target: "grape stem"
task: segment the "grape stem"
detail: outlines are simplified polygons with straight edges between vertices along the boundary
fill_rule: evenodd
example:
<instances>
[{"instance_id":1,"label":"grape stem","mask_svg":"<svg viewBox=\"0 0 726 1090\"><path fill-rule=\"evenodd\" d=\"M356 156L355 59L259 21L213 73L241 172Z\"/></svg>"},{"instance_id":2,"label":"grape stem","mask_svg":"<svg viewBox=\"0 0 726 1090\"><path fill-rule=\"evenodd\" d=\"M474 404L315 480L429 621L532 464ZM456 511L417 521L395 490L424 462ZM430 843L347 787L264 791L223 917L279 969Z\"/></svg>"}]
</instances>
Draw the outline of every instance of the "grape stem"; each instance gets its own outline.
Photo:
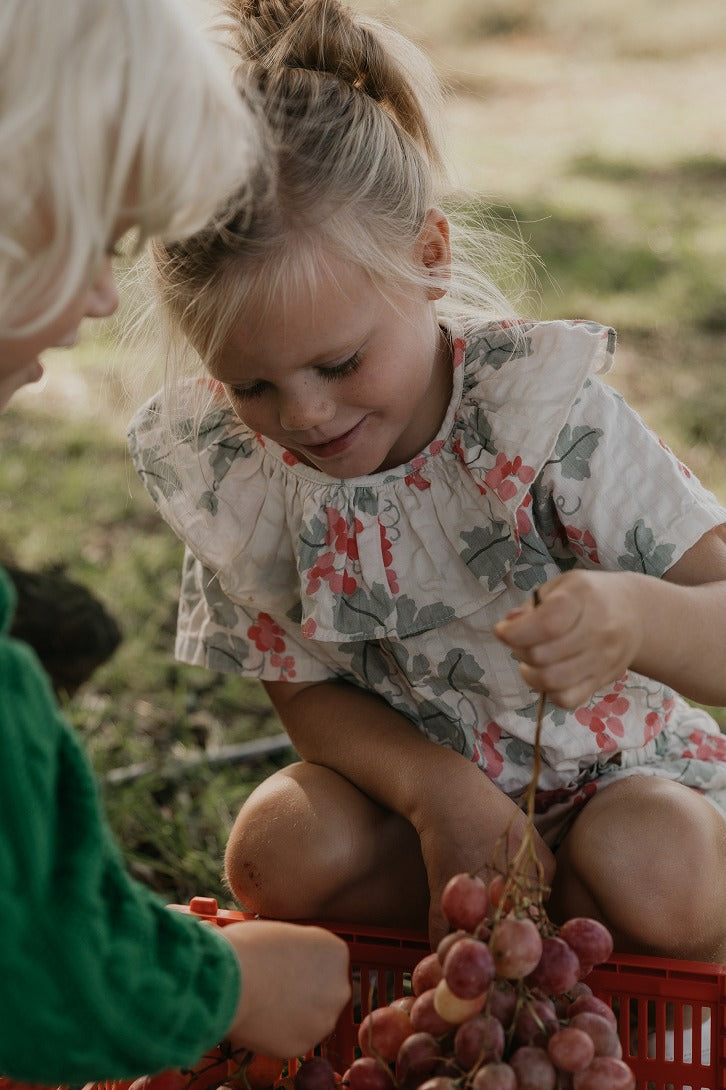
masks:
<instances>
[{"instance_id":1,"label":"grape stem","mask_svg":"<svg viewBox=\"0 0 726 1090\"><path fill-rule=\"evenodd\" d=\"M539 698L533 748L532 774L522 800L522 807L527 817L525 830L520 844L506 871L506 879L497 914L514 911L534 918L541 928L548 929L550 925L544 906L544 896L549 891L544 882L544 870L536 850L534 836L534 820L536 796L541 770L541 739L542 725L547 699L546 693L542 692ZM541 603L539 593L535 588L533 595L535 608Z\"/></svg>"}]
</instances>

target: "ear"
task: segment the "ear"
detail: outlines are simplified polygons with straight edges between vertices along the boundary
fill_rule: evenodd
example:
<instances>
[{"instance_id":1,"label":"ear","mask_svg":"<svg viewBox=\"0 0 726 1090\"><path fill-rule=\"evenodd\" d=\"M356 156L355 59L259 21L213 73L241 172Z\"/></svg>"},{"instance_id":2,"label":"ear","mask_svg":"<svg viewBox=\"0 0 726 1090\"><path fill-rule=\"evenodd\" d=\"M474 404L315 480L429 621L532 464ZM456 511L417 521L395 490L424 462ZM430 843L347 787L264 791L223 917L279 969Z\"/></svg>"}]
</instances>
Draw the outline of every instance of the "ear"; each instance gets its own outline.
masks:
<instances>
[{"instance_id":1,"label":"ear","mask_svg":"<svg viewBox=\"0 0 726 1090\"><path fill-rule=\"evenodd\" d=\"M418 245L421 262L430 275L434 276L439 280L450 276L451 253L450 244L450 236L448 220L442 211L436 208L431 208L428 212L418 240ZM432 287L427 290L427 296L432 301L441 298L446 294L446 290L440 286Z\"/></svg>"}]
</instances>

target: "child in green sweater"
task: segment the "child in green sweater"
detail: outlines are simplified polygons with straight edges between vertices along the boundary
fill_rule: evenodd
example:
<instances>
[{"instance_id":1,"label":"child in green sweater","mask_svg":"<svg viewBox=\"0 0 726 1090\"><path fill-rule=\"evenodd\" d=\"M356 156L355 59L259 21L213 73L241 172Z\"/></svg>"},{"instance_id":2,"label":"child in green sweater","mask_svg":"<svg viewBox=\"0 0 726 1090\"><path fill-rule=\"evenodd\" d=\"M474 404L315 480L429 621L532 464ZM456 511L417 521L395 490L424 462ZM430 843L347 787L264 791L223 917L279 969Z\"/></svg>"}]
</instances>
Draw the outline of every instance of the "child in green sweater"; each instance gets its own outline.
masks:
<instances>
[{"instance_id":1,"label":"child in green sweater","mask_svg":"<svg viewBox=\"0 0 726 1090\"><path fill-rule=\"evenodd\" d=\"M8 636L13 607L12 585L0 571L0 1043L0 1072L29 1082L58 1083L131 1076L194 1063L225 1035L236 1045L283 1057L306 1051L330 1031L349 994L346 944L325 930L263 921L215 930L168 909L146 888L131 879L105 822L90 764L55 703L50 684L31 649ZM0 409L20 386L43 376L38 354L51 345L73 343L81 318L108 316L118 305L111 260L117 240L134 226L137 246L153 234L179 238L199 227L238 185L257 157L253 126L218 55L206 44L175 0L64 0L61 11L56 0L5 0L0 11Z\"/></svg>"}]
</instances>

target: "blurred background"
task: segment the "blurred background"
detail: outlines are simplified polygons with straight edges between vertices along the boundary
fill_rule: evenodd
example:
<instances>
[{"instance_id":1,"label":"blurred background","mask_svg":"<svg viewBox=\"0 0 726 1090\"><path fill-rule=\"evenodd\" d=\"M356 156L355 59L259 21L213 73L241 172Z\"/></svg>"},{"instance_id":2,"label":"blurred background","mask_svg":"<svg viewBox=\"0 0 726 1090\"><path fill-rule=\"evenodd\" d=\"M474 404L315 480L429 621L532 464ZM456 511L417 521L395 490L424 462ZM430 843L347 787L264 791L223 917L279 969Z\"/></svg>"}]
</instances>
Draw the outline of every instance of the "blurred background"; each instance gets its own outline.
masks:
<instances>
[{"instance_id":1,"label":"blurred background","mask_svg":"<svg viewBox=\"0 0 726 1090\"><path fill-rule=\"evenodd\" d=\"M395 24L431 54L447 89L449 146L453 171L466 201L492 209L506 232L520 235L537 256L527 296L527 312L534 317L584 317L616 326L619 336L617 367L610 380L722 501L726 503L726 7L722 0L674 4L651 0L366 0L358 6ZM109 816L135 873L170 901L186 901L196 893L208 893L233 906L220 875L226 832L245 797L263 775L294 758L257 684L181 666L172 659L181 548L156 515L136 479L125 450L124 432L133 408L158 382L158 366L119 342L119 320L88 331L75 349L47 353L47 378L18 395L0 421L0 556L30 569L60 571L91 589L119 624L123 637L113 657L62 703L85 740L99 774ZM214 11L208 0L188 0L203 24Z\"/></svg>"}]
</instances>

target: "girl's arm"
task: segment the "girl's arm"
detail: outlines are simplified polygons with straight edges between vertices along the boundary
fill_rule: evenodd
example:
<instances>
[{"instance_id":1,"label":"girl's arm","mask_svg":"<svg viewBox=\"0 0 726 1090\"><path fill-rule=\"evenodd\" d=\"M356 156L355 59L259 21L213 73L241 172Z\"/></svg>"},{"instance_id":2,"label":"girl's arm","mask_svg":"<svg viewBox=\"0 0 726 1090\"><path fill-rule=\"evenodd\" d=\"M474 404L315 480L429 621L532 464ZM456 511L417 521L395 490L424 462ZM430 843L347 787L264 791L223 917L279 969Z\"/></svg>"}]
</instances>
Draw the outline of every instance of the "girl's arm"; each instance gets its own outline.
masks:
<instances>
[{"instance_id":1,"label":"girl's arm","mask_svg":"<svg viewBox=\"0 0 726 1090\"><path fill-rule=\"evenodd\" d=\"M330 681L309 684L265 683L265 687L298 753L306 760L333 769L383 807L404 816L417 830L427 871L431 901L430 934L433 943L448 929L438 910L440 894L448 878L461 870L484 874L502 850L501 836L509 829L509 854L519 845L525 825L525 815L475 764L453 751L428 740L411 722L374 694L344 682ZM554 873L554 859L545 844L538 840L538 853L549 885Z\"/></svg>"},{"instance_id":2,"label":"girl's arm","mask_svg":"<svg viewBox=\"0 0 726 1090\"><path fill-rule=\"evenodd\" d=\"M660 578L631 572L600 572L573 570L540 587L541 605L511 614L495 626L494 633L520 657L522 678L534 689L546 692L553 703L572 709L586 703L592 695L631 668L673 688L686 697L707 705L726 705L726 675L724 653L726 646L726 525L718 526L706 534Z\"/></svg>"}]
</instances>

